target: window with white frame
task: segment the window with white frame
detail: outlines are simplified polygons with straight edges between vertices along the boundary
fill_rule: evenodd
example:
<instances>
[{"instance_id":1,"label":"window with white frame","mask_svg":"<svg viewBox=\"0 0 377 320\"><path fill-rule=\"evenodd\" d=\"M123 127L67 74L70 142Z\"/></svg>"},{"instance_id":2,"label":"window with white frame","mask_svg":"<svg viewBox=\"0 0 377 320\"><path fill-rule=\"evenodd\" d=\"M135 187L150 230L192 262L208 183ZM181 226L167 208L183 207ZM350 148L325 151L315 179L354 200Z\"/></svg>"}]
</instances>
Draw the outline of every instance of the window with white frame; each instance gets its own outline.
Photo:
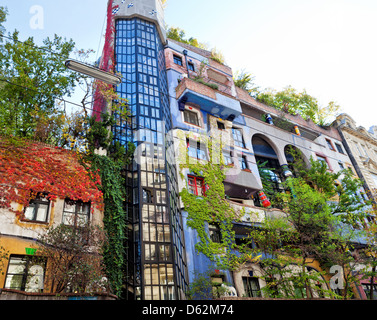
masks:
<instances>
[{"instance_id":1,"label":"window with white frame","mask_svg":"<svg viewBox=\"0 0 377 320\"><path fill-rule=\"evenodd\" d=\"M88 223L90 218L90 203L86 203L81 201L76 201L68 199L66 199L64 204L63 215L63 224L78 227L82 226Z\"/></svg>"},{"instance_id":2,"label":"window with white frame","mask_svg":"<svg viewBox=\"0 0 377 320\"><path fill-rule=\"evenodd\" d=\"M242 148L245 148L245 145L241 129L236 128L232 128L232 130L234 142L235 145Z\"/></svg>"}]
</instances>

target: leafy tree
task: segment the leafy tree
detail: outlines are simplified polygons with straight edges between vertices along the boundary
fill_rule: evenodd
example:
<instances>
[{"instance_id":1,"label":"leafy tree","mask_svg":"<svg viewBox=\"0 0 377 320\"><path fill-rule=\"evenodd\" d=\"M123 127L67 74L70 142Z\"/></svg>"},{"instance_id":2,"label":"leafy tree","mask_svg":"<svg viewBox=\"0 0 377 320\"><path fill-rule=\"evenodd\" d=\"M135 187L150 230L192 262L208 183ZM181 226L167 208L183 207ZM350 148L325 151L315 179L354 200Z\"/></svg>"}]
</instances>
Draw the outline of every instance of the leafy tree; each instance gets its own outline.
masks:
<instances>
[{"instance_id":1,"label":"leafy tree","mask_svg":"<svg viewBox=\"0 0 377 320\"><path fill-rule=\"evenodd\" d=\"M320 125L328 125L334 120L340 110L340 106L335 104L332 100L327 106L321 106L316 98L310 95L304 90L300 93L290 85L282 90L278 91L271 89L262 90L256 94L256 98L260 101L279 110L281 110L293 114L300 114L305 119L310 119L314 122Z\"/></svg>"},{"instance_id":2,"label":"leafy tree","mask_svg":"<svg viewBox=\"0 0 377 320\"><path fill-rule=\"evenodd\" d=\"M0 48L0 84L0 130L1 134L35 138L42 131L49 132L50 137L56 135L59 129L59 123L63 114L62 110L57 107L56 99L72 94L77 75L68 71L65 67L64 62L69 56L75 46L72 40L67 41L61 37L55 35L53 39L48 38L44 40L42 47L37 47L32 37L24 41L19 41L19 32L15 31L10 36L11 40L7 40ZM6 12L2 7L0 19L4 20ZM43 125L51 127L47 130L41 129Z\"/></svg>"},{"instance_id":3,"label":"leafy tree","mask_svg":"<svg viewBox=\"0 0 377 320\"><path fill-rule=\"evenodd\" d=\"M3 40L2 37L3 33L4 35L5 29L3 25L2 25L5 21L6 23L6 16L8 12L6 7L2 6L0 6L0 42L1 44Z\"/></svg>"},{"instance_id":4,"label":"leafy tree","mask_svg":"<svg viewBox=\"0 0 377 320\"><path fill-rule=\"evenodd\" d=\"M105 276L101 252L103 246L106 241L105 233L99 227L86 224L79 227L75 227L68 225L61 224L55 227L51 227L44 233L39 236L38 241L41 245L38 249L38 255L43 259L47 259L48 263L46 275L46 282L51 293L72 292L83 293L87 292L92 293L102 291L107 284L103 281Z\"/></svg>"},{"instance_id":5,"label":"leafy tree","mask_svg":"<svg viewBox=\"0 0 377 320\"><path fill-rule=\"evenodd\" d=\"M255 97L258 93L260 88L256 86L254 82L255 78L256 77L251 74L243 70L241 71L237 71L234 76L234 85L248 92L250 96Z\"/></svg>"},{"instance_id":6,"label":"leafy tree","mask_svg":"<svg viewBox=\"0 0 377 320\"><path fill-rule=\"evenodd\" d=\"M376 299L373 288L374 280L377 275L377 222L375 218L376 211L376 207L372 207L368 212L372 217L368 223L364 225L365 237L367 245L361 252L362 265L365 266L359 271L362 275L362 279L369 279L370 288L367 294L370 300Z\"/></svg>"}]
</instances>

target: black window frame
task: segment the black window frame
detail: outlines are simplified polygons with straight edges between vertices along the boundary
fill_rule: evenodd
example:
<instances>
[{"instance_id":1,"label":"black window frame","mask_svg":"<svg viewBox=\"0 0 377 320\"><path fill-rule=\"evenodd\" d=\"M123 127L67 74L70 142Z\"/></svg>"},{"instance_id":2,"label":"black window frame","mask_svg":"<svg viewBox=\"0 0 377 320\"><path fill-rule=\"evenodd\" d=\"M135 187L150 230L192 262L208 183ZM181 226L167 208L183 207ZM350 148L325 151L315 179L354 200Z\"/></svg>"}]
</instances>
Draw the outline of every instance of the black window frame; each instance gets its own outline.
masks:
<instances>
[{"instance_id":1,"label":"black window frame","mask_svg":"<svg viewBox=\"0 0 377 320\"><path fill-rule=\"evenodd\" d=\"M30 200L28 206L24 208L22 219L24 221L36 223L47 223L49 218L50 208L50 200L46 197L48 197L48 193L38 193L36 197ZM45 220L37 220L39 210L42 205L45 206L47 205L47 210L45 218ZM26 217L26 213L29 207L30 208L33 207L34 209L32 215L33 215L31 219Z\"/></svg>"},{"instance_id":2,"label":"black window frame","mask_svg":"<svg viewBox=\"0 0 377 320\"><path fill-rule=\"evenodd\" d=\"M261 297L261 291L258 279L257 277L253 277L247 276L249 277L242 277L243 286L244 286L245 295L248 297ZM255 284L257 289L254 289L252 286L252 282Z\"/></svg>"},{"instance_id":3,"label":"black window frame","mask_svg":"<svg viewBox=\"0 0 377 320\"><path fill-rule=\"evenodd\" d=\"M190 124L190 125L194 125L200 127L200 121L198 112L193 111L188 109L185 109L183 112L183 114L184 122ZM195 121L190 121L193 120Z\"/></svg>"},{"instance_id":4,"label":"black window frame","mask_svg":"<svg viewBox=\"0 0 377 320\"><path fill-rule=\"evenodd\" d=\"M182 57L179 56L174 54L173 57L173 59L174 63L180 66L183 66L183 61Z\"/></svg>"},{"instance_id":5,"label":"black window frame","mask_svg":"<svg viewBox=\"0 0 377 320\"><path fill-rule=\"evenodd\" d=\"M335 143L336 149L337 149L339 153L344 154L345 154L343 149L341 145L339 143Z\"/></svg>"},{"instance_id":6,"label":"black window frame","mask_svg":"<svg viewBox=\"0 0 377 320\"><path fill-rule=\"evenodd\" d=\"M86 222L84 225L89 223L90 222L91 208L91 203L89 202L84 202L81 200L74 200L66 198L64 202L62 219L62 223L65 225L75 227L81 227L82 225L78 223L78 219L80 215L85 217L85 214L81 214L78 209L78 205L82 205L83 206L85 205L89 207L88 211L86 215L87 217ZM66 213L71 215L73 214L74 215L74 219L73 223L64 223L66 222L65 217L66 217ZM66 204L71 205L75 205L75 210L76 211L72 212L66 210Z\"/></svg>"},{"instance_id":7,"label":"black window frame","mask_svg":"<svg viewBox=\"0 0 377 320\"><path fill-rule=\"evenodd\" d=\"M242 170L249 169L246 157L242 155L238 157L238 159L241 171Z\"/></svg>"},{"instance_id":8,"label":"black window frame","mask_svg":"<svg viewBox=\"0 0 377 320\"><path fill-rule=\"evenodd\" d=\"M210 238L212 242L216 243L220 243L222 242L222 238L221 231L218 225L213 223L208 225L209 233Z\"/></svg>"},{"instance_id":9,"label":"black window frame","mask_svg":"<svg viewBox=\"0 0 377 320\"><path fill-rule=\"evenodd\" d=\"M35 291L26 290L27 288L28 282L33 275L30 271L30 268L34 266L34 265L38 265L42 266L43 270L43 280L42 289L38 292L43 292L44 285L45 281L46 269L47 262L45 258L39 256L23 255L11 254L8 261L8 265L4 280L4 288L18 290L26 292L37 292ZM10 273L9 271L11 264L12 258L17 259L25 260L25 265L24 269L22 273ZM17 275L21 276L21 287L8 287L7 282L8 276L14 276Z\"/></svg>"},{"instance_id":10,"label":"black window frame","mask_svg":"<svg viewBox=\"0 0 377 320\"><path fill-rule=\"evenodd\" d=\"M191 71L195 72L195 66L192 62L188 62L188 69Z\"/></svg>"}]
</instances>

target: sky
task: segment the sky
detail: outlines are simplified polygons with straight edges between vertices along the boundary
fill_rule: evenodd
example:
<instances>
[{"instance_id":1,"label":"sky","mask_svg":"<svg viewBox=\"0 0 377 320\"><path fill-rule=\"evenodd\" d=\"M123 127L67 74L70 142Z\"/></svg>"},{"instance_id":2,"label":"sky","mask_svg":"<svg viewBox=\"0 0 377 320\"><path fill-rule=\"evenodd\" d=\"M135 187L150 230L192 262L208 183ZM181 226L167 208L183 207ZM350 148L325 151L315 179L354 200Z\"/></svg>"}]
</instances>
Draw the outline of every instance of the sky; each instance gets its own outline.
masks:
<instances>
[{"instance_id":1,"label":"sky","mask_svg":"<svg viewBox=\"0 0 377 320\"><path fill-rule=\"evenodd\" d=\"M358 126L369 127L377 124L377 105L374 98L377 86L377 0L194 0L168 0L165 12L165 23L169 26L178 27L185 30L187 37L194 37L207 44L210 49L215 47L224 54L226 62L234 71L244 71L252 73L255 77L255 82L259 87L280 90L289 85L300 91L305 89L307 93L317 98L321 105L326 106L330 101L334 101L341 106L341 110L351 116ZM8 7L9 13L8 20L5 26L7 31L20 30L20 40L32 36L39 45L47 36L51 37L55 34L74 40L78 49L94 49L93 61L100 56L102 49L107 0L1 0L0 5Z\"/></svg>"}]
</instances>

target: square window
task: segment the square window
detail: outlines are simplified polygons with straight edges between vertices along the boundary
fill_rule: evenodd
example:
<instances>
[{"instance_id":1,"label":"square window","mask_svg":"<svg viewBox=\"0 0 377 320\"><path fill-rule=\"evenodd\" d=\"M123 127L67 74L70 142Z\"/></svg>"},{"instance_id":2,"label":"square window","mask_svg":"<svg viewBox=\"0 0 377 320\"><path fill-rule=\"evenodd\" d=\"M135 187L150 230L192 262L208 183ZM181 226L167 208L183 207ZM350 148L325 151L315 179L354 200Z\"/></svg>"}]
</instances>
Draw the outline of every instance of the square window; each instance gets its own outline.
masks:
<instances>
[{"instance_id":1,"label":"square window","mask_svg":"<svg viewBox=\"0 0 377 320\"><path fill-rule=\"evenodd\" d=\"M320 156L321 155L316 155L318 161L320 161L324 163L325 163L325 164L328 168L328 163L326 157Z\"/></svg>"},{"instance_id":2,"label":"square window","mask_svg":"<svg viewBox=\"0 0 377 320\"><path fill-rule=\"evenodd\" d=\"M223 122L217 121L217 126L219 130L225 130L225 124Z\"/></svg>"},{"instance_id":3,"label":"square window","mask_svg":"<svg viewBox=\"0 0 377 320\"><path fill-rule=\"evenodd\" d=\"M143 188L142 191L142 198L144 203L153 203L153 194L152 190Z\"/></svg>"},{"instance_id":4,"label":"square window","mask_svg":"<svg viewBox=\"0 0 377 320\"><path fill-rule=\"evenodd\" d=\"M189 175L188 178L188 191L192 194L196 195L197 196L205 196L205 186L204 179L199 177Z\"/></svg>"},{"instance_id":5,"label":"square window","mask_svg":"<svg viewBox=\"0 0 377 320\"><path fill-rule=\"evenodd\" d=\"M187 144L188 152L189 157L192 157L201 160L207 160L207 156L205 148L200 142L189 140L187 140Z\"/></svg>"},{"instance_id":6,"label":"square window","mask_svg":"<svg viewBox=\"0 0 377 320\"><path fill-rule=\"evenodd\" d=\"M184 115L184 121L187 123L192 124L197 126L201 126L199 124L199 120L198 113L196 112L185 109L183 113Z\"/></svg>"},{"instance_id":7,"label":"square window","mask_svg":"<svg viewBox=\"0 0 377 320\"><path fill-rule=\"evenodd\" d=\"M254 277L242 277L244 288L245 293L247 297L261 297L261 293L259 283L258 278Z\"/></svg>"},{"instance_id":8,"label":"square window","mask_svg":"<svg viewBox=\"0 0 377 320\"><path fill-rule=\"evenodd\" d=\"M68 199L66 199L64 204L63 215L63 224L78 227L82 226L88 223L90 218L90 203L85 203L81 201L77 201Z\"/></svg>"},{"instance_id":9,"label":"square window","mask_svg":"<svg viewBox=\"0 0 377 320\"><path fill-rule=\"evenodd\" d=\"M173 55L173 59L175 64L182 66L183 65L182 60L182 58L176 55Z\"/></svg>"},{"instance_id":10,"label":"square window","mask_svg":"<svg viewBox=\"0 0 377 320\"><path fill-rule=\"evenodd\" d=\"M5 281L5 288L18 290L28 292L42 292L44 285L44 276L46 264L44 260L40 257L28 256L11 256L9 260L8 268Z\"/></svg>"},{"instance_id":11,"label":"square window","mask_svg":"<svg viewBox=\"0 0 377 320\"><path fill-rule=\"evenodd\" d=\"M221 234L219 226L214 224L210 224L209 227L209 232L210 238L213 242L217 243L221 243Z\"/></svg>"},{"instance_id":12,"label":"square window","mask_svg":"<svg viewBox=\"0 0 377 320\"><path fill-rule=\"evenodd\" d=\"M30 200L29 205L29 206L25 208L24 213L24 219L29 221L36 222L43 222L43 223L47 222L50 201L47 198L47 194L45 194L39 193L35 199Z\"/></svg>"},{"instance_id":13,"label":"square window","mask_svg":"<svg viewBox=\"0 0 377 320\"><path fill-rule=\"evenodd\" d=\"M223 153L224 163L225 165L229 165L233 164L233 160L231 154L232 153L228 151L224 151Z\"/></svg>"}]
</instances>

